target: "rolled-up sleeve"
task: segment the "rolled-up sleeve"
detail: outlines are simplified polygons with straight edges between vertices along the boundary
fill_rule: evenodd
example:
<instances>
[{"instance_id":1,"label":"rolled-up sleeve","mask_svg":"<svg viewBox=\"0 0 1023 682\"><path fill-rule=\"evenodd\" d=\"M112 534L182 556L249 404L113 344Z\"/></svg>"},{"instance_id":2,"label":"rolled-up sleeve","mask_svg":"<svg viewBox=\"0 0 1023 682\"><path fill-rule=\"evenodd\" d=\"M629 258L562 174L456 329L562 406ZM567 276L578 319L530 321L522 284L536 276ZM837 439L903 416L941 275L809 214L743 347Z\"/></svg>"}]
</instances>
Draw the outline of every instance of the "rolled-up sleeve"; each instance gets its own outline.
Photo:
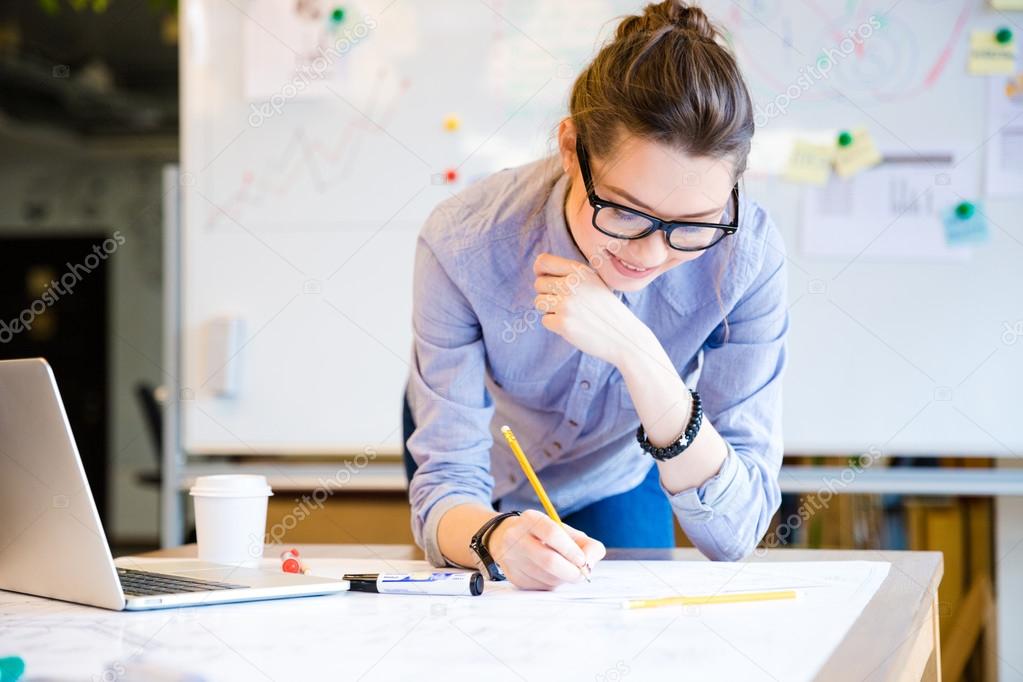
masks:
<instances>
[{"instance_id":1,"label":"rolled-up sleeve","mask_svg":"<svg viewBox=\"0 0 1023 682\"><path fill-rule=\"evenodd\" d=\"M782 418L782 376L786 361L785 340L788 328L787 285L784 245L775 227L768 224L761 270L728 316L727 338L723 323L704 344L704 365L698 384L706 417L727 443L728 453L719 473L699 487L667 495L684 532L697 548L712 560L738 560L749 554L763 537L781 501L778 477L783 455Z\"/></svg>"},{"instance_id":2,"label":"rolled-up sleeve","mask_svg":"<svg viewBox=\"0 0 1023 682\"><path fill-rule=\"evenodd\" d=\"M485 352L480 324L470 305L425 239L420 236L415 257L412 360L407 397L417 426L407 444L418 468L410 483L409 493L414 538L434 566L442 566L449 563L439 550L437 532L440 519L452 507L466 502L490 506L493 481L490 471L490 451L492 444L489 428L494 409L485 390Z\"/></svg>"}]
</instances>

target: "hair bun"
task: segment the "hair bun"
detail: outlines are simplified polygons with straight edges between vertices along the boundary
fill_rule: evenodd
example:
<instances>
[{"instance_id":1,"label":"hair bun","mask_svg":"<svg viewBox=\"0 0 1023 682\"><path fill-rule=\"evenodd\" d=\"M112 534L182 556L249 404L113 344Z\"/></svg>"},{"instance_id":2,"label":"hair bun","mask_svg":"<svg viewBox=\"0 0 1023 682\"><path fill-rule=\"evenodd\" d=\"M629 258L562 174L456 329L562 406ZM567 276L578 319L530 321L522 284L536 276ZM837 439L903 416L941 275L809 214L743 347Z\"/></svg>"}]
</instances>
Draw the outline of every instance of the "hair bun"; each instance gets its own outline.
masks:
<instances>
[{"instance_id":1,"label":"hair bun","mask_svg":"<svg viewBox=\"0 0 1023 682\"><path fill-rule=\"evenodd\" d=\"M624 38L637 33L650 33L664 30L667 27L672 27L704 40L715 41L720 35L704 11L698 6L688 5L681 0L663 0L662 2L649 4L643 9L643 14L626 17L618 27L617 38Z\"/></svg>"},{"instance_id":2,"label":"hair bun","mask_svg":"<svg viewBox=\"0 0 1023 682\"><path fill-rule=\"evenodd\" d=\"M667 2L673 9L674 15L672 23L679 28L693 33L704 39L714 41L718 36L718 32L706 14L701 8L694 6L688 6L680 2Z\"/></svg>"}]
</instances>

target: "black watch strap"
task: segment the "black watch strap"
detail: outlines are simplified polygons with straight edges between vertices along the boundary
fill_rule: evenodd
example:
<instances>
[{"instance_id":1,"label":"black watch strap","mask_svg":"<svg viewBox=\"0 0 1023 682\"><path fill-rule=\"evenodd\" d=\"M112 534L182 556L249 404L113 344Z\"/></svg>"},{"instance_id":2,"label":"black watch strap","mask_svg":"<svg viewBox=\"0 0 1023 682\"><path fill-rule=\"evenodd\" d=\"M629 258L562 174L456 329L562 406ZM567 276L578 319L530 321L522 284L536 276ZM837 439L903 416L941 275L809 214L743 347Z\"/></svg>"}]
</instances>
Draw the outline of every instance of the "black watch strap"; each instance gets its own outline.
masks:
<instances>
[{"instance_id":1,"label":"black watch strap","mask_svg":"<svg viewBox=\"0 0 1023 682\"><path fill-rule=\"evenodd\" d=\"M506 579L489 551L488 544L489 538L494 529L507 518L520 515L519 510L500 514L487 521L473 536L469 544L470 549L478 556L491 581L502 581Z\"/></svg>"}]
</instances>

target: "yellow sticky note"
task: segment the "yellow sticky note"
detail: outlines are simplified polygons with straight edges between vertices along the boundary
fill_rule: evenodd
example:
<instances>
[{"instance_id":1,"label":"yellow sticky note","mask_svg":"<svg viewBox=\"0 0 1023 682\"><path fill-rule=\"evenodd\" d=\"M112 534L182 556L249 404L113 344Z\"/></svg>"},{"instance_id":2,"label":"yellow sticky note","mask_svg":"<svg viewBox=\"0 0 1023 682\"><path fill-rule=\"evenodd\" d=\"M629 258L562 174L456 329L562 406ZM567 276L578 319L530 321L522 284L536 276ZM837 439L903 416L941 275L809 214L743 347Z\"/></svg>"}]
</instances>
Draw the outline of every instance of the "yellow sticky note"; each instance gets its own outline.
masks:
<instances>
[{"instance_id":1,"label":"yellow sticky note","mask_svg":"<svg viewBox=\"0 0 1023 682\"><path fill-rule=\"evenodd\" d=\"M1015 65L1016 49L1016 41L1014 36L1003 42L999 41L996 31L989 29L978 29L971 32L968 66L969 73L976 75L996 75L1013 73Z\"/></svg>"},{"instance_id":2,"label":"yellow sticky note","mask_svg":"<svg viewBox=\"0 0 1023 682\"><path fill-rule=\"evenodd\" d=\"M1008 10L1023 10L1023 0L991 0L991 5L993 9Z\"/></svg>"},{"instance_id":3,"label":"yellow sticky note","mask_svg":"<svg viewBox=\"0 0 1023 682\"><path fill-rule=\"evenodd\" d=\"M835 170L839 176L846 178L875 166L881 162L882 156L875 144L869 132L863 127L852 131L846 144L838 144L835 153Z\"/></svg>"},{"instance_id":4,"label":"yellow sticky note","mask_svg":"<svg viewBox=\"0 0 1023 682\"><path fill-rule=\"evenodd\" d=\"M817 185L824 185L828 181L835 156L835 147L827 144L816 144L802 140L796 140L793 147L782 175L783 179L790 182Z\"/></svg>"}]
</instances>

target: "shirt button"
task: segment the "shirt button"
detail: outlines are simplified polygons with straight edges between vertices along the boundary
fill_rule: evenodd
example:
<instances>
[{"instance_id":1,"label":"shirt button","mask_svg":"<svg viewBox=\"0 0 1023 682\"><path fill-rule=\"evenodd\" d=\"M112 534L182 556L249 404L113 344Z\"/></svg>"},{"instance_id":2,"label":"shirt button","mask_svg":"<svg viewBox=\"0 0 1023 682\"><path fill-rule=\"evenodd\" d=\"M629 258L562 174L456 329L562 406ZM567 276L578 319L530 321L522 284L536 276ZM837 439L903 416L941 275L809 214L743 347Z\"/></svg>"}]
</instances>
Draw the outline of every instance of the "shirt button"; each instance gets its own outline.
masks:
<instances>
[{"instance_id":1,"label":"shirt button","mask_svg":"<svg viewBox=\"0 0 1023 682\"><path fill-rule=\"evenodd\" d=\"M556 441L551 444L559 451L562 449L562 445L560 444L561 443Z\"/></svg>"},{"instance_id":2,"label":"shirt button","mask_svg":"<svg viewBox=\"0 0 1023 682\"><path fill-rule=\"evenodd\" d=\"M574 420L570 419L568 422L570 426L574 427L578 427L578 422Z\"/></svg>"},{"instance_id":3,"label":"shirt button","mask_svg":"<svg viewBox=\"0 0 1023 682\"><path fill-rule=\"evenodd\" d=\"M515 483L516 479L514 475L513 474L509 474L509 482L511 483Z\"/></svg>"},{"instance_id":4,"label":"shirt button","mask_svg":"<svg viewBox=\"0 0 1023 682\"><path fill-rule=\"evenodd\" d=\"M590 382L587 380L582 380L580 383L581 388L584 390L588 390L590 387Z\"/></svg>"},{"instance_id":5,"label":"shirt button","mask_svg":"<svg viewBox=\"0 0 1023 682\"><path fill-rule=\"evenodd\" d=\"M542 450L547 458L551 458L554 456L546 449Z\"/></svg>"}]
</instances>

